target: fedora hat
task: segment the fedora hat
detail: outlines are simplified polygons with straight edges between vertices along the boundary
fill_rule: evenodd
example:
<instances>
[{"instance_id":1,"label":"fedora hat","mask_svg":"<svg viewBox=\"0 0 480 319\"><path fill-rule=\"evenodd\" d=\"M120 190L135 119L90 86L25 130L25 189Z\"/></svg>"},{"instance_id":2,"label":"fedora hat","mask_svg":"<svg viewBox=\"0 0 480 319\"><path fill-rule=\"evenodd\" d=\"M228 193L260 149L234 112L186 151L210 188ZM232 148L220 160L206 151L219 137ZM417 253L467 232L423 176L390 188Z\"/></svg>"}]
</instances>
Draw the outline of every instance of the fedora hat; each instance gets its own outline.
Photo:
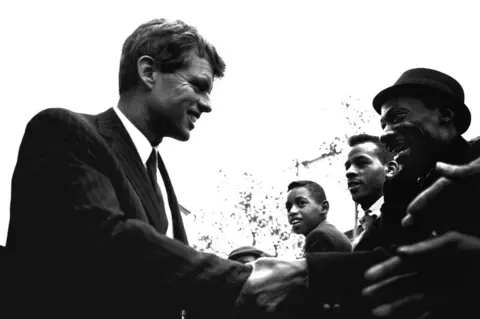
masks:
<instances>
[{"instance_id":1,"label":"fedora hat","mask_svg":"<svg viewBox=\"0 0 480 319\"><path fill-rule=\"evenodd\" d=\"M455 113L454 120L455 125L460 135L466 132L471 122L471 115L469 110L465 103L464 91L461 85L453 78L446 74L435 70L423 68L414 68L403 73L393 86L387 88L377 94L373 100L373 106L376 112L380 114L382 105L390 99L401 96L407 96L410 94L429 94L444 99L450 100L452 102L452 109Z\"/></svg>"},{"instance_id":2,"label":"fedora hat","mask_svg":"<svg viewBox=\"0 0 480 319\"><path fill-rule=\"evenodd\" d=\"M246 255L252 255L258 258L263 257L271 257L270 255L252 246L244 246L238 248L234 250L229 254L228 259L233 259Z\"/></svg>"}]
</instances>

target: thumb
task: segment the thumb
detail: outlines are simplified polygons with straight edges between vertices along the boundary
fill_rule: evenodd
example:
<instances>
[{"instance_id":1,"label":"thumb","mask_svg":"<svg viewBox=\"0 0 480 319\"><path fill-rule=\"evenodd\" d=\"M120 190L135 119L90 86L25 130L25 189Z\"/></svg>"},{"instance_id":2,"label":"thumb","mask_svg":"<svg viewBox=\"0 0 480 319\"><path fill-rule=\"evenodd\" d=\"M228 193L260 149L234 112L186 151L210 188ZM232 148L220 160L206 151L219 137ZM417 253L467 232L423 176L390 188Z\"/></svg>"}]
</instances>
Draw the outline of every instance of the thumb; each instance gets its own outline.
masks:
<instances>
[{"instance_id":1,"label":"thumb","mask_svg":"<svg viewBox=\"0 0 480 319\"><path fill-rule=\"evenodd\" d=\"M458 240L458 235L455 233L447 233L447 234L440 236L411 245L407 246L402 246L397 249L397 251L400 256L411 256L409 257L420 256L426 258L433 257L440 253L446 253L450 251L455 247Z\"/></svg>"},{"instance_id":2,"label":"thumb","mask_svg":"<svg viewBox=\"0 0 480 319\"><path fill-rule=\"evenodd\" d=\"M450 179L455 182L459 182L464 181L470 178L476 174L476 173L480 173L480 165L473 163L465 165L455 165L447 164L439 161L436 165L436 171L442 176Z\"/></svg>"}]
</instances>

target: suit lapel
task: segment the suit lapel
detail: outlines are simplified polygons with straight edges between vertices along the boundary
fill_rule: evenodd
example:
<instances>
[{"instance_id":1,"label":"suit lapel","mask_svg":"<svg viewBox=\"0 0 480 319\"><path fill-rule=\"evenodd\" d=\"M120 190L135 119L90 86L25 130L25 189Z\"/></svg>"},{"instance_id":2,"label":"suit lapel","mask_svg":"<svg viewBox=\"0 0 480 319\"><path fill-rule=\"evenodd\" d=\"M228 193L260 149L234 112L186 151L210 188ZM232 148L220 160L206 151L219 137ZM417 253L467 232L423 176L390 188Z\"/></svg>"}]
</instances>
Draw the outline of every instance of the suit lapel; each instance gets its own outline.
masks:
<instances>
[{"instance_id":1,"label":"suit lapel","mask_svg":"<svg viewBox=\"0 0 480 319\"><path fill-rule=\"evenodd\" d=\"M378 246L382 244L381 242L381 238L379 223L380 225L381 216L375 220L372 224L368 230L362 232L359 236L357 243L354 248L354 251L371 250Z\"/></svg>"},{"instance_id":2,"label":"suit lapel","mask_svg":"<svg viewBox=\"0 0 480 319\"><path fill-rule=\"evenodd\" d=\"M160 172L166 188L170 210L171 210L173 227L174 238L188 245L188 242L180 210L178 202L170 179L164 163L162 158L160 154L158 154L158 163Z\"/></svg>"},{"instance_id":3,"label":"suit lapel","mask_svg":"<svg viewBox=\"0 0 480 319\"><path fill-rule=\"evenodd\" d=\"M147 213L150 222L155 229L160 233L165 234L168 225L161 221L160 214L165 215L165 209L160 204L152 188L149 183L145 167L130 137L114 110L111 108L97 116L97 124L100 134L105 137L111 148L119 160L120 164L138 195L142 202Z\"/></svg>"}]
</instances>

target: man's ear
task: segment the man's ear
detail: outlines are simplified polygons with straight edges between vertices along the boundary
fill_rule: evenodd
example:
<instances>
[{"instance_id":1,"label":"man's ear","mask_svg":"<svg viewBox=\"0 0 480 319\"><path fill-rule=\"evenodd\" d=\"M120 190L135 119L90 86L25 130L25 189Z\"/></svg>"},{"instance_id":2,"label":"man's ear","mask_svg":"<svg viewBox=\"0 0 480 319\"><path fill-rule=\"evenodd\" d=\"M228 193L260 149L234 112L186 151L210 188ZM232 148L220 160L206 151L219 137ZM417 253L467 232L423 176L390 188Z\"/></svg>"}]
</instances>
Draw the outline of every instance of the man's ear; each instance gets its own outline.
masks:
<instances>
[{"instance_id":1,"label":"man's ear","mask_svg":"<svg viewBox=\"0 0 480 319\"><path fill-rule=\"evenodd\" d=\"M399 165L396 161L392 160L387 163L385 169L387 178L390 178L397 174L399 170Z\"/></svg>"},{"instance_id":2,"label":"man's ear","mask_svg":"<svg viewBox=\"0 0 480 319\"><path fill-rule=\"evenodd\" d=\"M323 214L324 214L328 213L329 209L329 202L326 200L324 200L321 204L321 205L323 209Z\"/></svg>"},{"instance_id":3,"label":"man's ear","mask_svg":"<svg viewBox=\"0 0 480 319\"><path fill-rule=\"evenodd\" d=\"M454 112L450 107L446 106L446 107L440 109L440 119L442 122L443 123L449 123L453 121L454 117Z\"/></svg>"},{"instance_id":4,"label":"man's ear","mask_svg":"<svg viewBox=\"0 0 480 319\"><path fill-rule=\"evenodd\" d=\"M137 69L140 80L147 88L152 89L155 84L156 80L154 76L155 67L154 64L154 60L149 56L143 56L138 59L137 64Z\"/></svg>"}]
</instances>

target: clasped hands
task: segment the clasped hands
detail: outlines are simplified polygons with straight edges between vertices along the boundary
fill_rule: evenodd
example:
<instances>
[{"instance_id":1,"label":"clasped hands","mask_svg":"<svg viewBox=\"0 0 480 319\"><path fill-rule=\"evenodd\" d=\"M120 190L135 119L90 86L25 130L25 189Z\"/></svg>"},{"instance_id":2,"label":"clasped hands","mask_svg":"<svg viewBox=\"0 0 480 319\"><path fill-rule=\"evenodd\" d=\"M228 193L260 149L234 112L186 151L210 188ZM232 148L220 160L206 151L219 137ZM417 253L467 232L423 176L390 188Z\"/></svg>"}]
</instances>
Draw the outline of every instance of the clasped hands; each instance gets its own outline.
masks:
<instances>
[{"instance_id":1,"label":"clasped hands","mask_svg":"<svg viewBox=\"0 0 480 319\"><path fill-rule=\"evenodd\" d=\"M291 261L280 260L275 258L260 258L250 264L253 268L252 273L244 285L236 304L234 317L243 317L247 318L277 311L285 302L296 302L299 300L295 300L296 292L305 290L307 286L307 264L304 258Z\"/></svg>"}]
</instances>

